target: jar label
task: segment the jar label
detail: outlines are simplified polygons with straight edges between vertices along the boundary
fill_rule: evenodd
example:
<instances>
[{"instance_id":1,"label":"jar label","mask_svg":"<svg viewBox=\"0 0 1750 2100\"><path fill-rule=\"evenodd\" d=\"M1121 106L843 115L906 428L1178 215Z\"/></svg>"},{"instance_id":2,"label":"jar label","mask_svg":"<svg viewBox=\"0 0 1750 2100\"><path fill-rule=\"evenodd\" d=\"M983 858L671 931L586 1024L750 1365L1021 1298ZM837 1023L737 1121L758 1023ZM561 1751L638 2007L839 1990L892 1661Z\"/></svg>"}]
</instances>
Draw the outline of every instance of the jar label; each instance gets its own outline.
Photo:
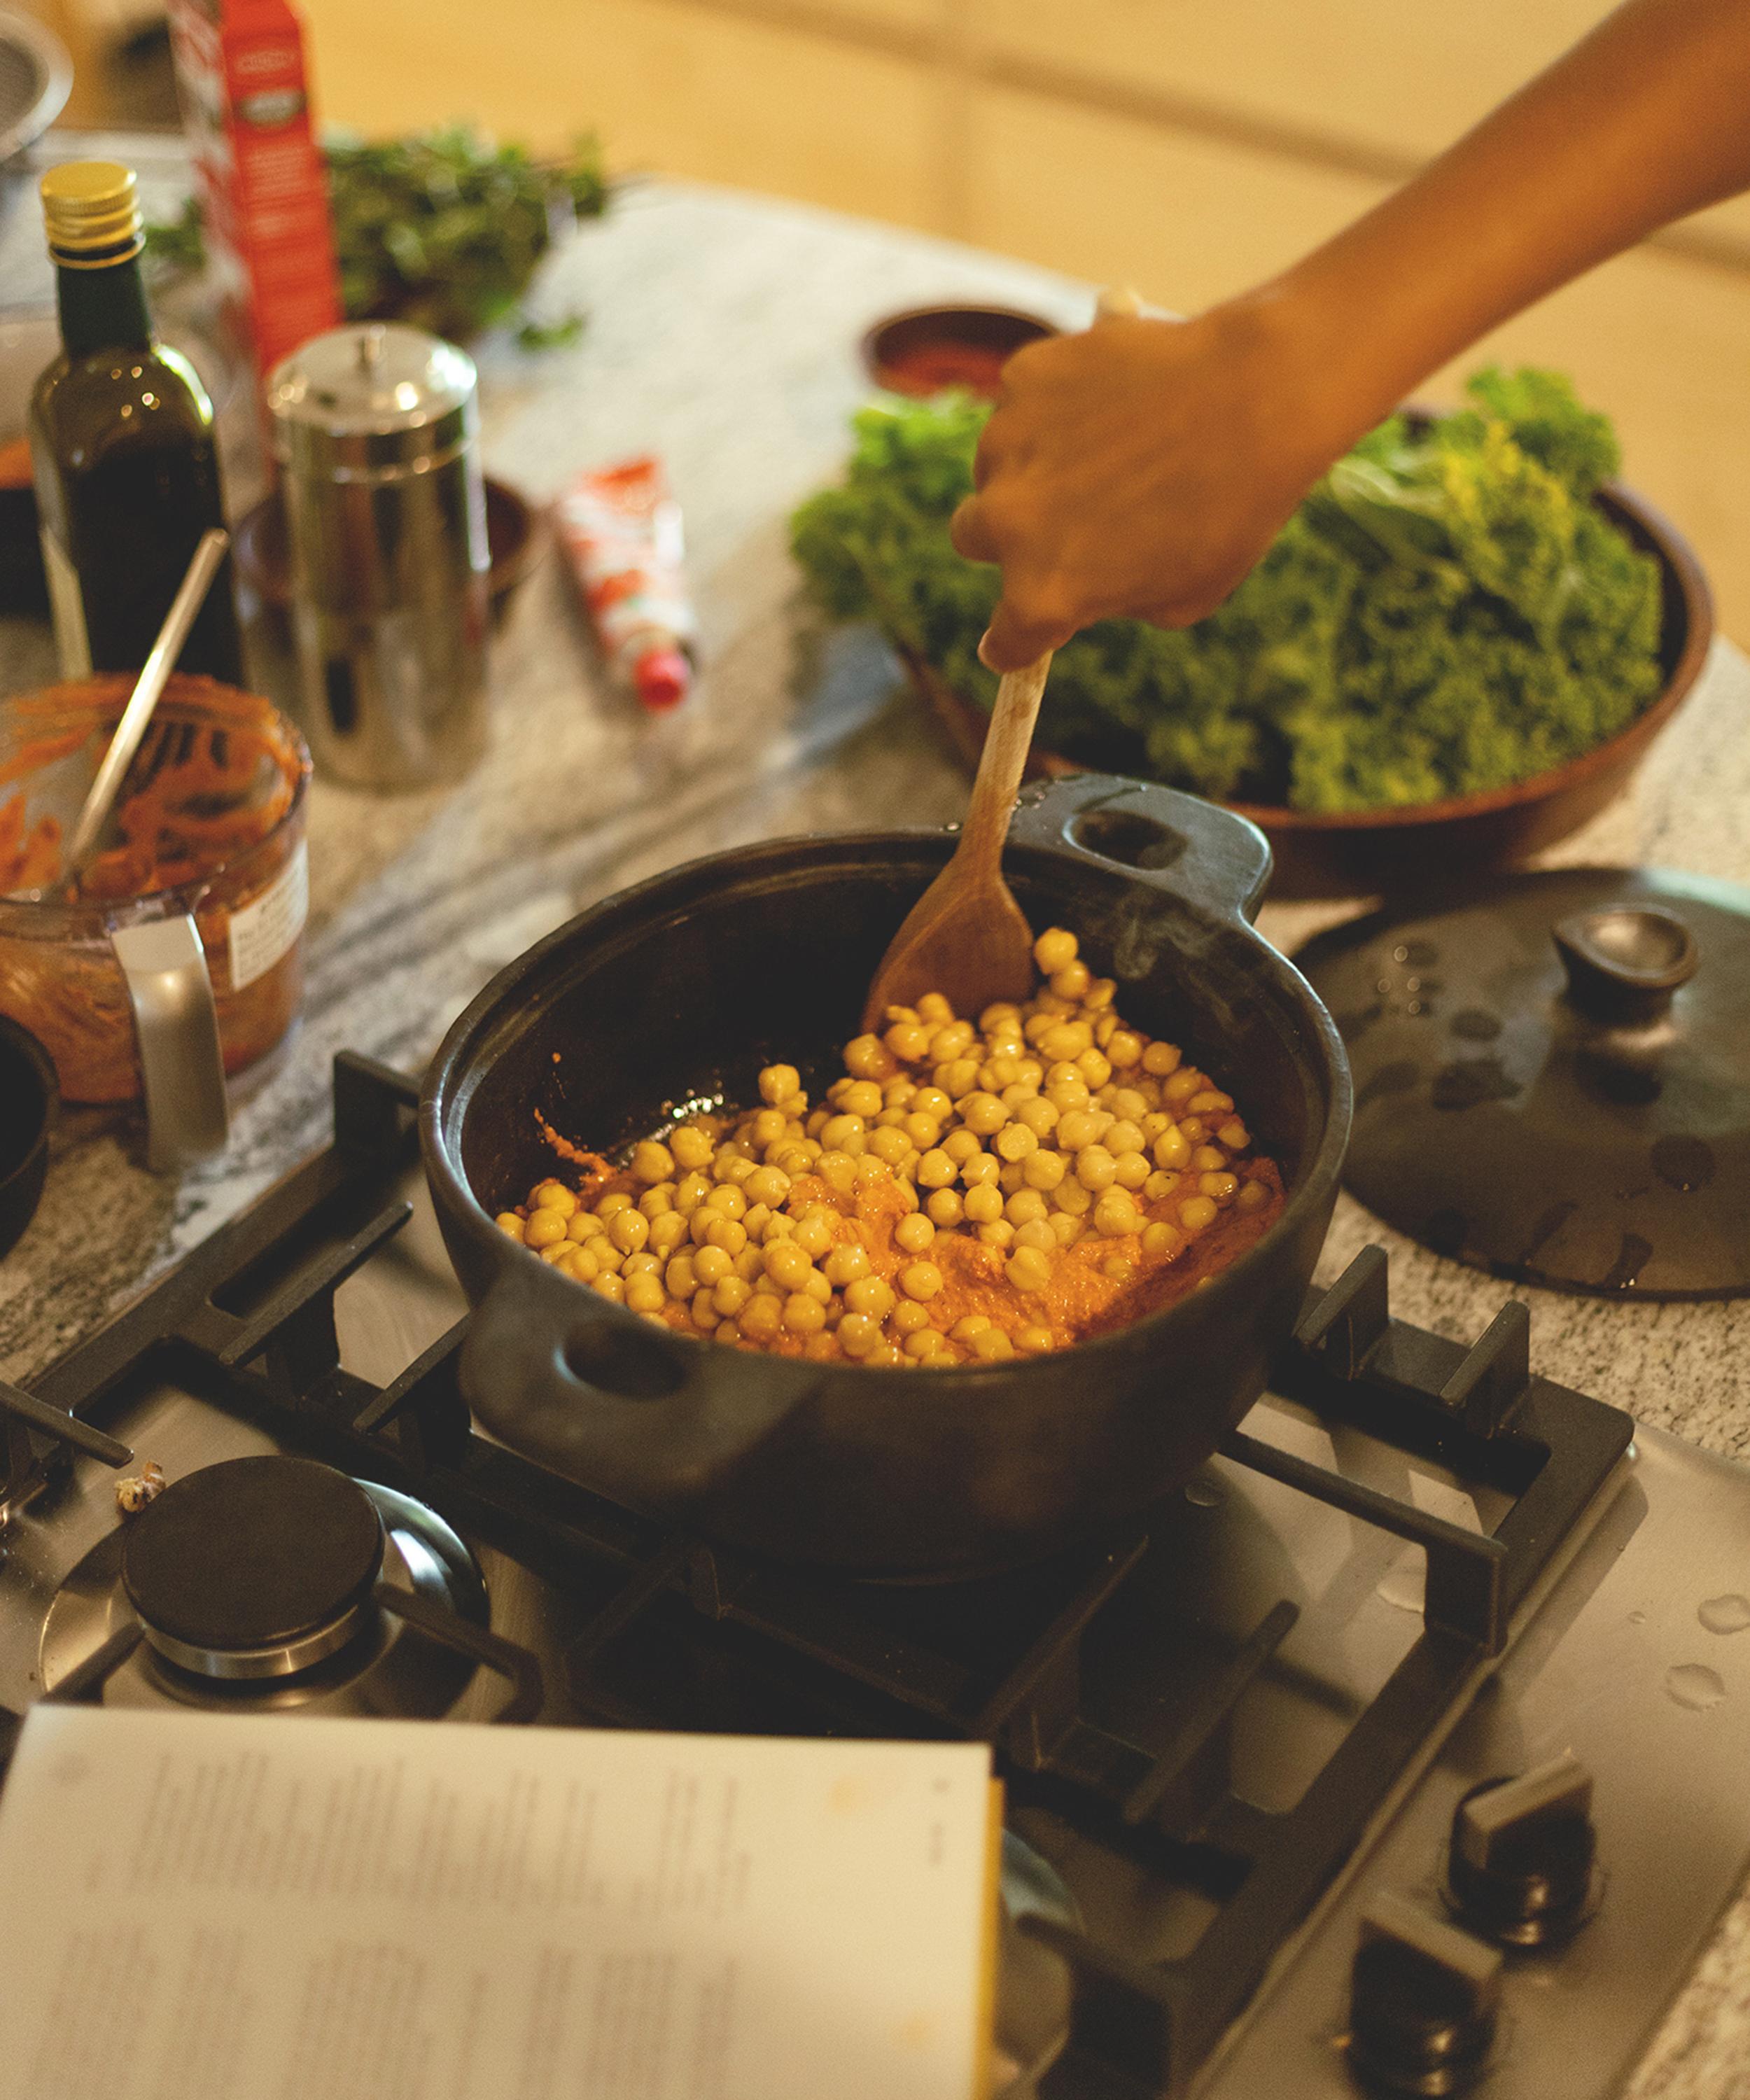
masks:
<instances>
[{"instance_id":1,"label":"jar label","mask_svg":"<svg viewBox=\"0 0 1750 2100\"><path fill-rule=\"evenodd\" d=\"M228 921L230 990L237 992L271 969L295 943L305 926L308 902L307 851L302 839L275 880L248 905L232 912Z\"/></svg>"}]
</instances>

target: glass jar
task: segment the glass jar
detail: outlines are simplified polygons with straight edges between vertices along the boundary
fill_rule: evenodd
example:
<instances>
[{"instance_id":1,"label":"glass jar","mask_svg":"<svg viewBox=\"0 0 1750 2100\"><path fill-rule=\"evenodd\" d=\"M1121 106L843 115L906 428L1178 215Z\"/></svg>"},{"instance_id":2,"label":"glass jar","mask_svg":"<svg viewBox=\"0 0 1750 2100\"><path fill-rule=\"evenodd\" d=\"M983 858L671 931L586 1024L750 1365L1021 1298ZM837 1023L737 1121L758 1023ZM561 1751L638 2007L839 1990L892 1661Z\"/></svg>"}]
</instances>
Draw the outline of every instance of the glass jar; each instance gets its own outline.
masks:
<instances>
[{"instance_id":1,"label":"glass jar","mask_svg":"<svg viewBox=\"0 0 1750 2100\"><path fill-rule=\"evenodd\" d=\"M52 1057L64 1099L82 1103L127 1102L142 1093L142 1066L133 998L112 937L152 921L193 919L210 986L225 1072L240 1072L281 1040L300 1006L307 883L305 835L310 756L298 730L267 700L204 677L177 674L169 681L125 785L110 831L119 841L94 858L72 900L58 894L61 852L134 680L125 673L73 682L0 701L0 1011L29 1030Z\"/></svg>"}]
</instances>

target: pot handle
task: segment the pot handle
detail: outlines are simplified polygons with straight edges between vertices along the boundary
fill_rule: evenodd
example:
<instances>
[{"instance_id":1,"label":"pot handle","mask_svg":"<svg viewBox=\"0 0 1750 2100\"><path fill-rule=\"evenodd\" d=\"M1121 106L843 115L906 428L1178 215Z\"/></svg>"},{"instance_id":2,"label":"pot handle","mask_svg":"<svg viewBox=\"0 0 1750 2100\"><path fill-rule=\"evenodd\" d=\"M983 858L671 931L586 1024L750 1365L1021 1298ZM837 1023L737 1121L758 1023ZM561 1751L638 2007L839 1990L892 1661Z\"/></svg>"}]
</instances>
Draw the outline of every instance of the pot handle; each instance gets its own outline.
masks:
<instances>
[{"instance_id":1,"label":"pot handle","mask_svg":"<svg viewBox=\"0 0 1750 2100\"><path fill-rule=\"evenodd\" d=\"M507 1444L588 1488L645 1511L664 1511L699 1495L769 1434L813 1389L796 1378L796 1365L735 1349L694 1347L523 1253L504 1263L470 1319L458 1365L462 1393L478 1417Z\"/></svg>"},{"instance_id":2,"label":"pot handle","mask_svg":"<svg viewBox=\"0 0 1750 2100\"><path fill-rule=\"evenodd\" d=\"M1072 854L1121 870L1135 880L1204 909L1231 914L1249 923L1254 918L1272 871L1272 853L1267 837L1254 823L1231 811L1187 792L1118 776L1086 773L1024 791L1010 826L1008 842Z\"/></svg>"},{"instance_id":3,"label":"pot handle","mask_svg":"<svg viewBox=\"0 0 1750 2100\"><path fill-rule=\"evenodd\" d=\"M123 976L135 1026L148 1129L148 1166L153 1171L173 1171L223 1151L228 1139L228 1108L215 999L201 938L192 914L112 929L109 942Z\"/></svg>"}]
</instances>

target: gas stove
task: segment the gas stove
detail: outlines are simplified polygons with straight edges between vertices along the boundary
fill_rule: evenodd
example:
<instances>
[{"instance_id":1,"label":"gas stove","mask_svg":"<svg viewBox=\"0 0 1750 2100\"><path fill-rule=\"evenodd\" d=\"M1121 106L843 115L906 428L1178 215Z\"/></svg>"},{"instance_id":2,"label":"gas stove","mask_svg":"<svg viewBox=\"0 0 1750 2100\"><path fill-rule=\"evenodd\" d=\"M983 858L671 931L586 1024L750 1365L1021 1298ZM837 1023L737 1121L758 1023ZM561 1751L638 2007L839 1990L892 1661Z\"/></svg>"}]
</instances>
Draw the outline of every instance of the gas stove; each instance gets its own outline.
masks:
<instances>
[{"instance_id":1,"label":"gas stove","mask_svg":"<svg viewBox=\"0 0 1750 2100\"><path fill-rule=\"evenodd\" d=\"M760 1732L985 1738L1007 1788L999 2042L1010 2092L1063 2100L1206 2093L1224 2100L1372 2093L1604 2095L1619 2088L1750 1859L1750 1802L1736 1740L1713 1710L1750 1692L1750 1602L1739 1594L1750 1476L1532 1373L1526 1309L1510 1302L1470 1349L1391 1318L1384 1255L1371 1250L1307 1307L1264 1397L1184 1492L1130 1530L1002 1577L913 1587L825 1581L728 1555L554 1478L474 1428L455 1379L466 1306L444 1257L417 1167L411 1083L361 1058L336 1061L334 1142L24 1392L0 1385L0 1727L35 1700Z\"/></svg>"}]
</instances>

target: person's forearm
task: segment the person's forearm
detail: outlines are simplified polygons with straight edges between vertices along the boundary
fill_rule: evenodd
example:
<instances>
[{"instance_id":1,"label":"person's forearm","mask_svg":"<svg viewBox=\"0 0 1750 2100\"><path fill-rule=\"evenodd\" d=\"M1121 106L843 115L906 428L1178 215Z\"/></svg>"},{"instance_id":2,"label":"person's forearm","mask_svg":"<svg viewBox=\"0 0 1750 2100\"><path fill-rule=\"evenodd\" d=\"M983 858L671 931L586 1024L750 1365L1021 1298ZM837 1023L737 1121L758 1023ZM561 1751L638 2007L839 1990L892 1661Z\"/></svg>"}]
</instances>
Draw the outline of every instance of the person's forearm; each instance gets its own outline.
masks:
<instances>
[{"instance_id":1,"label":"person's forearm","mask_svg":"<svg viewBox=\"0 0 1750 2100\"><path fill-rule=\"evenodd\" d=\"M1743 0L1632 0L1391 197L1246 301L1299 335L1323 377L1321 404L1334 421L1330 436L1345 443L1387 411L1428 373L1518 310L1659 227L1750 185L1750 7Z\"/></svg>"}]
</instances>

